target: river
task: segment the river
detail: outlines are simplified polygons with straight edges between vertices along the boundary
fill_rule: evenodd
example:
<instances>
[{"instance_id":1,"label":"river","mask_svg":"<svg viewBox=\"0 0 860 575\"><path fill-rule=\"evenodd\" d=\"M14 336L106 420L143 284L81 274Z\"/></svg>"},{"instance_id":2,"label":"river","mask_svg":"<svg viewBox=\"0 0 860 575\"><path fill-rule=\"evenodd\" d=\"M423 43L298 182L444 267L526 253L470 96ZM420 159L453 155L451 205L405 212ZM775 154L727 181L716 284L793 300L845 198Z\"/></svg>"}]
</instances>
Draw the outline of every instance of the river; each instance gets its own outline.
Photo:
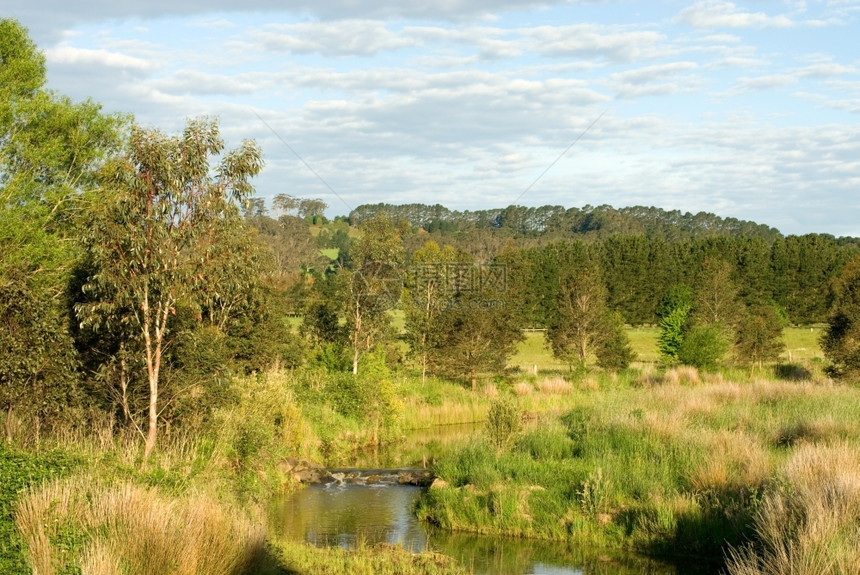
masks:
<instances>
[{"instance_id":1,"label":"river","mask_svg":"<svg viewBox=\"0 0 860 575\"><path fill-rule=\"evenodd\" d=\"M272 508L269 528L291 539L323 546L354 547L359 540L370 545L383 542L397 544L414 552L432 551L451 556L472 569L475 575L644 575L714 574L714 570L704 571L694 565L673 565L630 554L614 553L572 547L562 543L445 532L418 521L412 511L413 503L421 488L412 486L384 485L330 484L309 486L276 503ZM376 467L381 463L392 467L424 461L438 455L437 448L448 449L454 436L471 433L475 427L458 427L444 430L423 431L402 454L379 453L368 456L368 460L351 462Z\"/></svg>"}]
</instances>

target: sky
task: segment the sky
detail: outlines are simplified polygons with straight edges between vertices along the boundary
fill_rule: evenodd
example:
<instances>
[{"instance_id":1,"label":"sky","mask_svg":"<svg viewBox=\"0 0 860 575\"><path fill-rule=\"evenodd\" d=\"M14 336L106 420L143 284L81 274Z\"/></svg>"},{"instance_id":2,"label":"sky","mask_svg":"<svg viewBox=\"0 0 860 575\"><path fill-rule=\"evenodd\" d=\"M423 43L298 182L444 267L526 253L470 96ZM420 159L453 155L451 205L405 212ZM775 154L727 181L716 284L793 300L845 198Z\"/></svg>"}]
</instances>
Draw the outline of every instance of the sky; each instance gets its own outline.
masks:
<instances>
[{"instance_id":1,"label":"sky","mask_svg":"<svg viewBox=\"0 0 860 575\"><path fill-rule=\"evenodd\" d=\"M770 225L786 234L827 233L860 237L860 0L677 0L648 2L635 0L161 0L138 2L123 0L0 0L0 17L18 18L47 56L48 87L76 99L92 98L110 112L130 113L142 125L176 134L192 116L218 117L228 148L252 138L262 147L266 166L255 182L258 196L269 199L280 193L326 200L330 217L367 203L438 203L461 211L511 206L651 206L694 213L704 211Z\"/></svg>"}]
</instances>

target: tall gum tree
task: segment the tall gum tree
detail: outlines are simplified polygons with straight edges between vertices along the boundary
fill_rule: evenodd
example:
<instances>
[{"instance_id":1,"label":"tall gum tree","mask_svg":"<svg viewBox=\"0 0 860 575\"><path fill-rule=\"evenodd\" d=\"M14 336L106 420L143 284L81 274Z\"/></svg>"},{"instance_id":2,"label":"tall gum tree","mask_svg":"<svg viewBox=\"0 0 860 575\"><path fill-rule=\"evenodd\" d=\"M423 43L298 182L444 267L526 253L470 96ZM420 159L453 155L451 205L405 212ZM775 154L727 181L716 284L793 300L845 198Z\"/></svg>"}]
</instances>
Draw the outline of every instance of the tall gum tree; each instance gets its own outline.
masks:
<instances>
[{"instance_id":1,"label":"tall gum tree","mask_svg":"<svg viewBox=\"0 0 860 575\"><path fill-rule=\"evenodd\" d=\"M129 325L142 343L148 388L148 429L145 437L144 460L148 458L156 444L159 410L159 377L171 319L179 303L192 297L192 289L206 283L210 270L209 263L210 243L225 220L239 218L239 207L253 192L249 179L262 170L261 152L255 143L246 140L238 149L225 153L217 122L202 118L189 121L180 136L168 136L157 130L133 126L126 154L106 167L103 174L102 188L84 201L83 241L94 263L94 270L83 288L92 301L75 307L82 324L98 329L115 324ZM213 169L212 160L220 156L220 163Z\"/></svg>"},{"instance_id":2,"label":"tall gum tree","mask_svg":"<svg viewBox=\"0 0 860 575\"><path fill-rule=\"evenodd\" d=\"M360 357L371 350L390 333L390 316L386 313L401 297L402 285L400 274L405 256L401 235L402 230L396 229L388 217L378 217L362 222L360 230L361 235L356 245L356 269L351 278L346 306L346 324L352 350L352 373L357 376Z\"/></svg>"}]
</instances>

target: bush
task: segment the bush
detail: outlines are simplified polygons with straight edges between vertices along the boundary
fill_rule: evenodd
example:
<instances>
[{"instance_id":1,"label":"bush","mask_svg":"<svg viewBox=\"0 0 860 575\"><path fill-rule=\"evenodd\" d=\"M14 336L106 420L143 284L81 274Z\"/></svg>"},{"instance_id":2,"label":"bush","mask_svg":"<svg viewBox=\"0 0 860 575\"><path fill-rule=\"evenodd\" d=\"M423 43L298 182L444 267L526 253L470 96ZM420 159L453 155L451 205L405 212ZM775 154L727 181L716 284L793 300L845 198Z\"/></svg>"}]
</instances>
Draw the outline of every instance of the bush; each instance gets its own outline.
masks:
<instances>
[{"instance_id":1,"label":"bush","mask_svg":"<svg viewBox=\"0 0 860 575\"><path fill-rule=\"evenodd\" d=\"M699 325L690 329L683 339L678 350L678 360L683 364L706 370L715 370L729 348L729 343L719 326L713 325L703 326Z\"/></svg>"},{"instance_id":2,"label":"bush","mask_svg":"<svg viewBox=\"0 0 860 575\"><path fill-rule=\"evenodd\" d=\"M616 371L625 369L636 359L636 354L625 331L622 316L617 312L606 313L604 321L606 326L604 335L595 350L598 365L604 369Z\"/></svg>"},{"instance_id":3,"label":"bush","mask_svg":"<svg viewBox=\"0 0 860 575\"><path fill-rule=\"evenodd\" d=\"M512 438L521 428L522 416L514 401L509 398L500 398L491 402L485 426L485 430L492 444L498 449L504 449Z\"/></svg>"}]
</instances>

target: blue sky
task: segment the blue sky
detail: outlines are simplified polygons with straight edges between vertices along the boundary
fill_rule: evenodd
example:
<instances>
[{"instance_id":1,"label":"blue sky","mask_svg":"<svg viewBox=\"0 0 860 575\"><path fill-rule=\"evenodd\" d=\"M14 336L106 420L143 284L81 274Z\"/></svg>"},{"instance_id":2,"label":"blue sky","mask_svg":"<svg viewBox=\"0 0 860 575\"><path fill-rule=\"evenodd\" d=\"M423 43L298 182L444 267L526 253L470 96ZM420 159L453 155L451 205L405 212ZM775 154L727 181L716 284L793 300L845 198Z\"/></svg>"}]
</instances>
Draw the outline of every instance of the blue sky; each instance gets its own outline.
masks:
<instances>
[{"instance_id":1,"label":"blue sky","mask_svg":"<svg viewBox=\"0 0 860 575\"><path fill-rule=\"evenodd\" d=\"M47 56L50 87L79 99L92 96L110 111L131 112L141 124L177 132L188 116L219 116L228 146L250 137L262 145L267 166L256 182L258 195L268 198L280 193L325 199L333 216L363 203L440 203L455 209L480 209L510 205L646 205L692 212L705 211L772 225L787 234L817 232L860 237L860 1L632 1L432 0L428 1L294 0L185 0L145 2L145 6L108 0L92 0L74 8L67 1L16 1L0 13L21 20ZM321 182L282 142L289 144L326 182Z\"/></svg>"}]
</instances>

